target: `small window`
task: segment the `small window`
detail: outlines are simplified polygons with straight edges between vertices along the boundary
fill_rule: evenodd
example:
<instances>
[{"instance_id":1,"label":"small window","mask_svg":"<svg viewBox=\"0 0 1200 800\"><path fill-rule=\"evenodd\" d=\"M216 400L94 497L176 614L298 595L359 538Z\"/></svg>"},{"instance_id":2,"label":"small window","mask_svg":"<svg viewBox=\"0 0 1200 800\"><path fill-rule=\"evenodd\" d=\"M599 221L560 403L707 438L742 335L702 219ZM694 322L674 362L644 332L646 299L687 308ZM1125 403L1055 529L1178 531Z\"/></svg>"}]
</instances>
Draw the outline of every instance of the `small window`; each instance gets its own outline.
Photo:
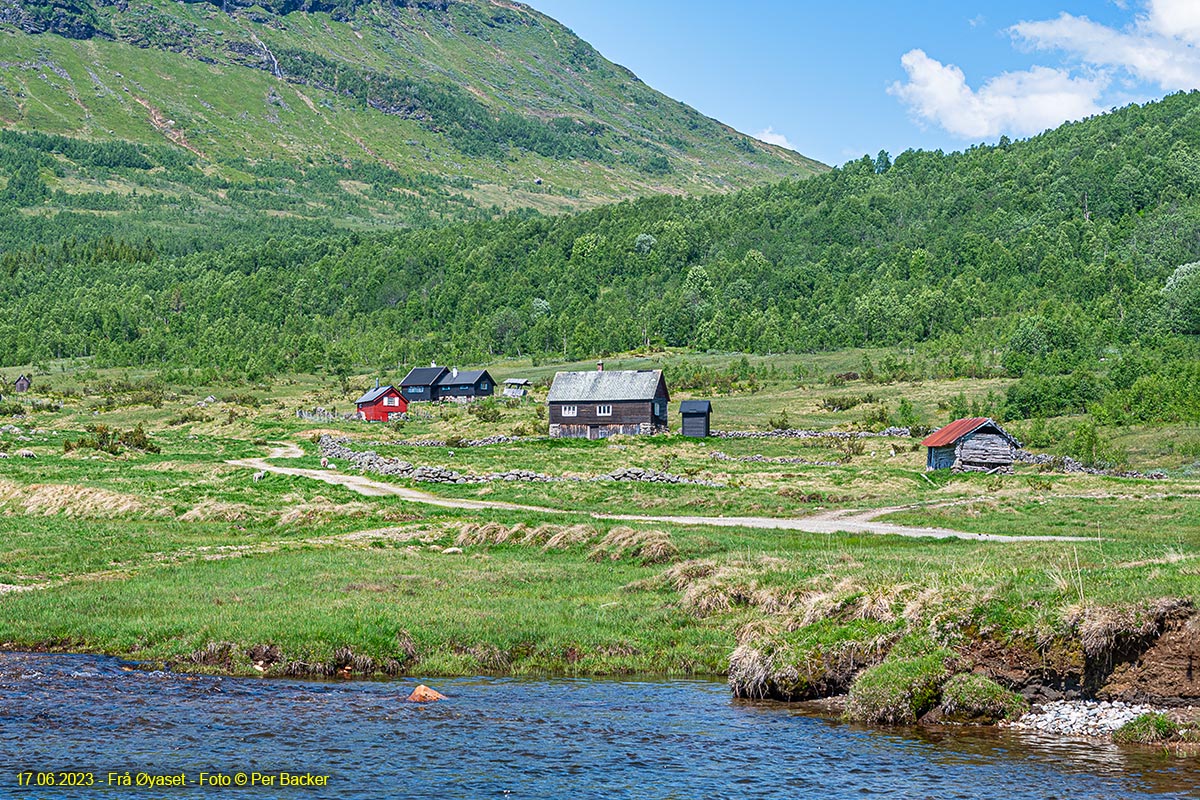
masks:
<instances>
[{"instance_id":1,"label":"small window","mask_svg":"<svg viewBox=\"0 0 1200 800\"><path fill-rule=\"evenodd\" d=\"M415 395L421 393L421 388L416 386L412 386L406 388L407 393Z\"/></svg>"},{"instance_id":2,"label":"small window","mask_svg":"<svg viewBox=\"0 0 1200 800\"><path fill-rule=\"evenodd\" d=\"M399 398L392 396L385 396L383 399L383 405L387 407L398 407L399 403Z\"/></svg>"},{"instance_id":3,"label":"small window","mask_svg":"<svg viewBox=\"0 0 1200 800\"><path fill-rule=\"evenodd\" d=\"M598 416L611 416L613 409L611 405L598 405L596 408L596 412Z\"/></svg>"},{"instance_id":4,"label":"small window","mask_svg":"<svg viewBox=\"0 0 1200 800\"><path fill-rule=\"evenodd\" d=\"M577 416L578 409L577 406L571 405L569 406L562 406L562 410L561 412L563 417L573 417Z\"/></svg>"},{"instance_id":5,"label":"small window","mask_svg":"<svg viewBox=\"0 0 1200 800\"><path fill-rule=\"evenodd\" d=\"M485 391L489 389L489 385L486 381L481 384L481 389Z\"/></svg>"}]
</instances>

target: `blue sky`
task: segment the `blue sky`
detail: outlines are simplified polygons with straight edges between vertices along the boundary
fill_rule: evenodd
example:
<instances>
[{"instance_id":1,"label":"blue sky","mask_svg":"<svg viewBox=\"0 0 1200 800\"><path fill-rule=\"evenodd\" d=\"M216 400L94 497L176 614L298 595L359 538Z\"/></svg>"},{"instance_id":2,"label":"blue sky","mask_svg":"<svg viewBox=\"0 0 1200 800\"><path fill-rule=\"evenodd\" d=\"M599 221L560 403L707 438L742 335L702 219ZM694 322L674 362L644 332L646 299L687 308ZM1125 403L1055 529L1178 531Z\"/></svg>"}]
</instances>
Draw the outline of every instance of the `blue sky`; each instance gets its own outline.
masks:
<instances>
[{"instance_id":1,"label":"blue sky","mask_svg":"<svg viewBox=\"0 0 1200 800\"><path fill-rule=\"evenodd\" d=\"M1021 138L1072 119L1200 85L1200 0L1029 0L902 3L859 0L794 1L776 0L532 0L532 6L565 24L615 62L630 68L649 85L749 134L786 144L803 153L832 165L886 148L893 156L909 148L956 150L1005 135Z\"/></svg>"}]
</instances>

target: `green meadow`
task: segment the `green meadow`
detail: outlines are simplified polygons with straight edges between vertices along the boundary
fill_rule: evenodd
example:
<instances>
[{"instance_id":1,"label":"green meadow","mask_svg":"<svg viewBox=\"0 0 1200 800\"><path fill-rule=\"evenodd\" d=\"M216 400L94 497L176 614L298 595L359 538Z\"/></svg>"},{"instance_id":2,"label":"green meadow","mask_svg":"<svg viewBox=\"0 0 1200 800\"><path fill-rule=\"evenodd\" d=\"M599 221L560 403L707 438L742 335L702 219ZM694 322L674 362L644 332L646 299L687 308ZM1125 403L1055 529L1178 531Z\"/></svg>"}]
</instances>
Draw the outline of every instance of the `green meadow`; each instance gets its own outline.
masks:
<instances>
[{"instance_id":1,"label":"green meadow","mask_svg":"<svg viewBox=\"0 0 1200 800\"><path fill-rule=\"evenodd\" d=\"M543 438L545 383L556 367L507 362L491 366L494 377L529 376L536 384L529 400L413 407L408 421L384 426L345 420L305 422L294 412L319 406L345 412L370 377L336 380L300 375L236 387L167 385L152 373L97 371L66 363L35 377L35 390L19 400L25 415L0 419L0 511L0 641L5 647L104 652L185 669L243 673L322 675L605 674L731 675L739 691L793 698L844 692L863 669L928 653L942 653L946 673L988 671L995 650L1086 680L1096 626L1119 638L1190 605L1200 573L1200 491L1190 450L1200 433L1183 426L1103 433L1132 443L1125 453L1131 469L1166 469L1162 481L1064 473L1019 464L1013 476L926 474L918 437L863 438L856 447L832 439L685 439L678 435L573 442ZM1004 387L999 380L875 384L820 380L863 356L845 353L812 359L754 359L757 378L713 393L717 429L764 430L780 423L815 430L868 430L905 399L923 427L936 427L956 402L985 403ZM449 499L503 501L545 510L457 509L363 494L306 477L268 473L260 480L230 460L263 457L281 442L300 445L303 457L270 461L278 467L320 468L316 438L327 432L355 449L475 475L520 468L583 481L436 485L374 477ZM1011 536L1073 537L1059 541L981 541L681 524L668 519L683 515L793 518L873 510L880 522ZM627 465L659 470L717 486L589 480ZM652 362L670 369L719 357L665 353ZM516 442L470 448L465 439L522 434ZM104 445L140 428L144 448ZM865 395L872 401L841 410L837 398ZM669 518L638 523L610 518L615 513ZM612 368L651 364L651 360L613 359ZM1056 419L1049 428L1071 431L1071 419ZM37 458L14 457L24 447Z\"/></svg>"}]
</instances>

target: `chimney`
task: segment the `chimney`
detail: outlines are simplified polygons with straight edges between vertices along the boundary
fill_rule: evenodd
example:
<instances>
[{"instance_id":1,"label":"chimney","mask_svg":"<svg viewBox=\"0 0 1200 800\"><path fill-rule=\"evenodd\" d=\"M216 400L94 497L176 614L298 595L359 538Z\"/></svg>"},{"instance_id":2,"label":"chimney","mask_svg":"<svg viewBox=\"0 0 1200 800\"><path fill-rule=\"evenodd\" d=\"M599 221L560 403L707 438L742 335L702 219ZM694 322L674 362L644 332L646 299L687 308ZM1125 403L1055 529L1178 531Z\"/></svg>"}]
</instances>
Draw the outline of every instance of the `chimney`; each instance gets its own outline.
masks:
<instances>
[{"instance_id":1,"label":"chimney","mask_svg":"<svg viewBox=\"0 0 1200 800\"><path fill-rule=\"evenodd\" d=\"M604 363L602 360L598 360L600 361L597 361L597 371L599 372L603 372L604 368Z\"/></svg>"},{"instance_id":2,"label":"chimney","mask_svg":"<svg viewBox=\"0 0 1200 800\"><path fill-rule=\"evenodd\" d=\"M431 368L433 368L437 367L437 365L435 361L431 361Z\"/></svg>"},{"instance_id":3,"label":"chimney","mask_svg":"<svg viewBox=\"0 0 1200 800\"><path fill-rule=\"evenodd\" d=\"M380 384L378 376L375 380L375 388L378 389Z\"/></svg>"},{"instance_id":4,"label":"chimney","mask_svg":"<svg viewBox=\"0 0 1200 800\"><path fill-rule=\"evenodd\" d=\"M452 378L453 379L457 379L458 375L458 371L457 367L453 367L451 372Z\"/></svg>"}]
</instances>

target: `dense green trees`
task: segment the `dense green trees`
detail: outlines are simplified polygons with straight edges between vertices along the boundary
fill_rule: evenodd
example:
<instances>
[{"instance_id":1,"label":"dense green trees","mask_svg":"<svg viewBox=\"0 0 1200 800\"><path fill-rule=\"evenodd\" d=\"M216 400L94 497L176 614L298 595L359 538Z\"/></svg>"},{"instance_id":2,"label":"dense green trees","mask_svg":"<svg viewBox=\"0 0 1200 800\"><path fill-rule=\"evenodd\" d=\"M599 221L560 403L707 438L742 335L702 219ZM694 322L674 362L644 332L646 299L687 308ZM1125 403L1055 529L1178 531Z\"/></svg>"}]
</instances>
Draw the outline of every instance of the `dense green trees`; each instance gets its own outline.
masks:
<instances>
[{"instance_id":1,"label":"dense green trees","mask_svg":"<svg viewBox=\"0 0 1200 800\"><path fill-rule=\"evenodd\" d=\"M1200 94L1183 94L1061 128L1030 140L952 154L917 152L860 159L819 177L705 198L658 197L551 219L531 214L396 233L330 236L303 225L273 231L226 230L221 248L170 237L132 246L109 239L10 250L0 262L0 364L88 354L103 364L158 364L254 373L293 369L383 366L405 361L470 361L520 354L584 357L653 344L763 353L871 345L925 345L930 374L1009 374L1020 378L1004 405L1009 416L1028 417L1096 409L1114 420L1191 419L1199 393L1194 365L1200 228L1200 182L1191 168L1200 146ZM5 196L37 184L25 167L0 161L10 176ZM4 216L0 232L22 224L20 212ZM124 163L146 152L94 156Z\"/></svg>"}]
</instances>

